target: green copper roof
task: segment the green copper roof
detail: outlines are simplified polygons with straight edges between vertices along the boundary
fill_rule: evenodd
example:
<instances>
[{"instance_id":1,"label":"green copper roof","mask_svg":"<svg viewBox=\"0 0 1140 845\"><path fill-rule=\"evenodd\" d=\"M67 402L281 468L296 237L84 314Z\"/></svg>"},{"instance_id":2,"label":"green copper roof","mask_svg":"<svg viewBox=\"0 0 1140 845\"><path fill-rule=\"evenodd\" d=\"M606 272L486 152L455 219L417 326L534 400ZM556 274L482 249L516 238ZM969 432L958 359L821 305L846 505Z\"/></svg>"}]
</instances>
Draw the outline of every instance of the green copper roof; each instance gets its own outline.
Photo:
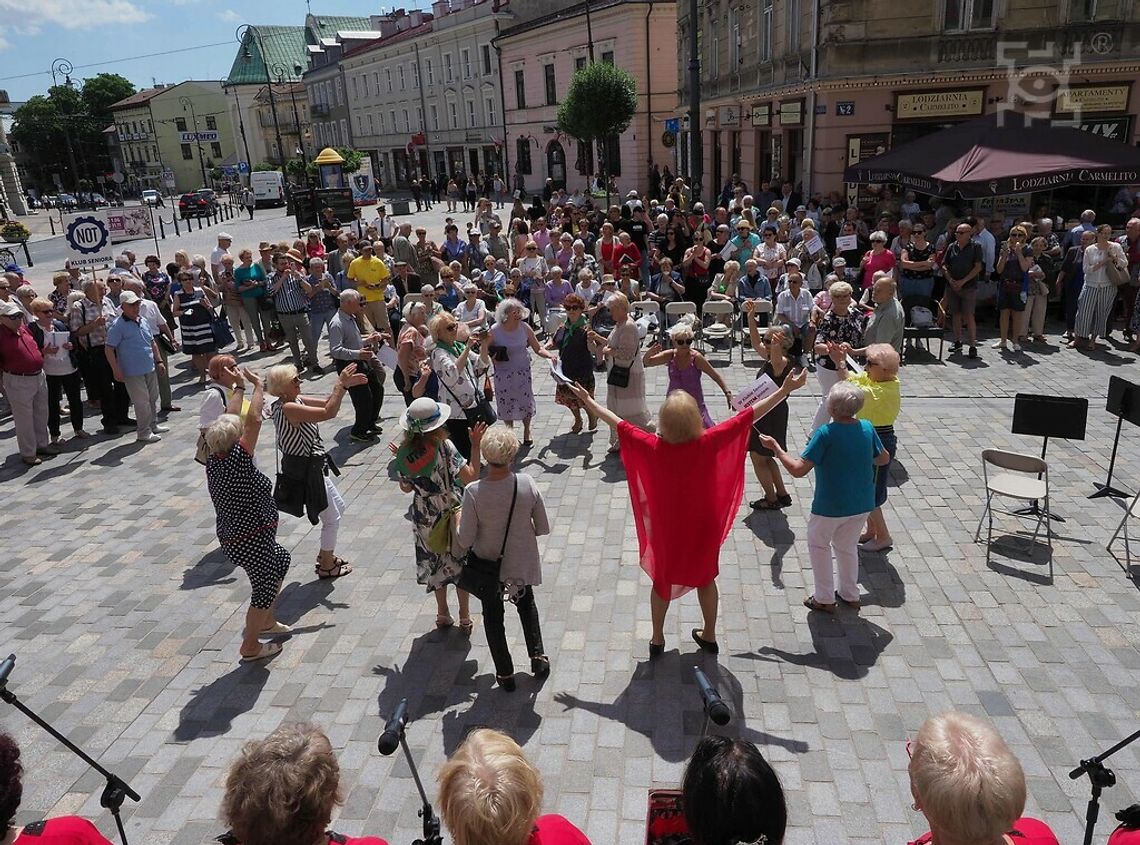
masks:
<instances>
[{"instance_id":1,"label":"green copper roof","mask_svg":"<svg viewBox=\"0 0 1140 845\"><path fill-rule=\"evenodd\" d=\"M256 26L257 36L250 33L245 36L245 44L239 48L227 79L227 83L236 85L266 83L266 64L272 73L273 65L278 64L285 69L284 80L297 81L301 76L293 70L298 65L305 70L308 65L306 46L306 28L301 26ZM262 54L262 44L265 51L264 60ZM246 50L250 56L246 60Z\"/></svg>"},{"instance_id":2,"label":"green copper roof","mask_svg":"<svg viewBox=\"0 0 1140 845\"><path fill-rule=\"evenodd\" d=\"M312 15L319 28L319 38L332 38L340 31L358 31L372 29L369 17ZM309 43L317 43L312 40L312 33L307 32Z\"/></svg>"}]
</instances>

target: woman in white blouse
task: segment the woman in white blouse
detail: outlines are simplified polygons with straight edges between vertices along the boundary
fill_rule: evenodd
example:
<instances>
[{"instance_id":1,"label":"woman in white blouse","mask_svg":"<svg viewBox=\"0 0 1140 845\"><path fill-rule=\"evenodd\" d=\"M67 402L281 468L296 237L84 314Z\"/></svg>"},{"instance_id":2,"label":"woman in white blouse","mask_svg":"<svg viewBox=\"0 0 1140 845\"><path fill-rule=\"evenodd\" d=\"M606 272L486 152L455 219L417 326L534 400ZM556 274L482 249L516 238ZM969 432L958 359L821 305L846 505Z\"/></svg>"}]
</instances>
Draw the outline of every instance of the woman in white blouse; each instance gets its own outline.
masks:
<instances>
[{"instance_id":1,"label":"woman in white blouse","mask_svg":"<svg viewBox=\"0 0 1140 845\"><path fill-rule=\"evenodd\" d=\"M479 288L474 282L467 282L462 288L463 298L453 312L459 321L467 325L469 330L474 331L487 325L488 315L486 305L479 297Z\"/></svg>"}]
</instances>

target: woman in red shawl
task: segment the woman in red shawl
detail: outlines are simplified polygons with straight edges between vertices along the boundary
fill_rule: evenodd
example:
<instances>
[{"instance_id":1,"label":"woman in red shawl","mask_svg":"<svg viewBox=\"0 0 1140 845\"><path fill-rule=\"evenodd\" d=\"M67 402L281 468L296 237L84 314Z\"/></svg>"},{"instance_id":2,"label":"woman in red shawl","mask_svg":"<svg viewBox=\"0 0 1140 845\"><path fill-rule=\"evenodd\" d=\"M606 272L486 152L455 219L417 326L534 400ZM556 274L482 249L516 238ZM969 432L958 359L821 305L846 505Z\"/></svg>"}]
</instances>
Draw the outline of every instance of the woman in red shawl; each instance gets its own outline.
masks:
<instances>
[{"instance_id":1,"label":"woman in red shawl","mask_svg":"<svg viewBox=\"0 0 1140 845\"><path fill-rule=\"evenodd\" d=\"M706 431L696 402L687 392L672 391L659 411L657 435L638 429L598 404L580 384L571 388L585 409L617 430L626 472L639 543L641 566L652 580L651 603L652 630L650 658L664 654L664 621L670 602L696 587L703 618L703 628L692 630L693 639L704 651L719 653L715 629L719 596L715 582L719 569L719 553L737 513L744 491L744 465L752 424L806 383L806 371L790 374L776 393Z\"/></svg>"}]
</instances>

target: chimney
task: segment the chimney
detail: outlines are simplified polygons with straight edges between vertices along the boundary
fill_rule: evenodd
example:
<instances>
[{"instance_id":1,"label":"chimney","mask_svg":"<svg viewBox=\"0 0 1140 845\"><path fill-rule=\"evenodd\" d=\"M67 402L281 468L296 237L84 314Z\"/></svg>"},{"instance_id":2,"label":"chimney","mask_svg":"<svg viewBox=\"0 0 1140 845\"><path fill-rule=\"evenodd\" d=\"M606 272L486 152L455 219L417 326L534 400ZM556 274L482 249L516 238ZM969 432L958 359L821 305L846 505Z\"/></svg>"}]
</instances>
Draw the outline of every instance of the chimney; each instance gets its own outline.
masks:
<instances>
[{"instance_id":1,"label":"chimney","mask_svg":"<svg viewBox=\"0 0 1140 845\"><path fill-rule=\"evenodd\" d=\"M449 4L448 0L435 0L437 1L432 3L432 12L436 19L443 17L449 13Z\"/></svg>"},{"instance_id":2,"label":"chimney","mask_svg":"<svg viewBox=\"0 0 1140 845\"><path fill-rule=\"evenodd\" d=\"M397 31L403 31L407 29L409 25L409 20L406 11L402 8L396 10L393 14L396 20Z\"/></svg>"},{"instance_id":3,"label":"chimney","mask_svg":"<svg viewBox=\"0 0 1140 845\"><path fill-rule=\"evenodd\" d=\"M398 30L397 22L395 17L391 12L383 15L377 16L378 28L382 37L387 37L395 34Z\"/></svg>"},{"instance_id":4,"label":"chimney","mask_svg":"<svg viewBox=\"0 0 1140 845\"><path fill-rule=\"evenodd\" d=\"M410 26L414 28L423 24L423 13L418 10L413 10L410 14Z\"/></svg>"}]
</instances>

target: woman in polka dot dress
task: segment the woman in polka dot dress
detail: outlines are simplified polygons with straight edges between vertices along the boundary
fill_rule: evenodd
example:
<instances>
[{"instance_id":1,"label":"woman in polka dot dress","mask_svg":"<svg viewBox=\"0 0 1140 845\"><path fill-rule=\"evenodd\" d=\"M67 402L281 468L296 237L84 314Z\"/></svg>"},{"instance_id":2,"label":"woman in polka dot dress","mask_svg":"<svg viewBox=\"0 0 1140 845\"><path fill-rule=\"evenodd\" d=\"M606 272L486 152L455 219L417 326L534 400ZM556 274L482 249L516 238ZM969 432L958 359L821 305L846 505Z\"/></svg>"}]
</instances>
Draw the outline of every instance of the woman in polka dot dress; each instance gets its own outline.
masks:
<instances>
[{"instance_id":1,"label":"woman in polka dot dress","mask_svg":"<svg viewBox=\"0 0 1140 845\"><path fill-rule=\"evenodd\" d=\"M261 378L247 369L243 371L244 381L254 388L248 413L240 415L246 387L240 383L234 390L225 414L210 424L204 433L209 453L206 466L208 488L216 513L216 532L222 548L234 565L244 569L251 583L252 594L240 651L242 662L260 661L278 654L282 647L277 643L261 643L260 639L288 634L292 630L275 619L273 607L290 563L289 552L276 541L278 514L270 480L255 466L254 455L265 403Z\"/></svg>"}]
</instances>

